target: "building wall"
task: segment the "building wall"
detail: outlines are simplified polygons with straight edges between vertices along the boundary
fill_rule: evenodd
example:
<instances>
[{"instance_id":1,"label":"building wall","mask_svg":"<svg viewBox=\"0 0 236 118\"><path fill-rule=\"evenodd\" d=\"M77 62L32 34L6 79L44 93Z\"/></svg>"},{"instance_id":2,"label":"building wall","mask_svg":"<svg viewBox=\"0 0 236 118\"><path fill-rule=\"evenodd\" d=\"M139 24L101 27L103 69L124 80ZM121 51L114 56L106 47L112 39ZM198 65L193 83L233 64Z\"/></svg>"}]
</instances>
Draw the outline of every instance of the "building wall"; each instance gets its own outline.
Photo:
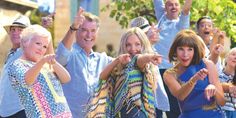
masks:
<instances>
[{"instance_id":1,"label":"building wall","mask_svg":"<svg viewBox=\"0 0 236 118\"><path fill-rule=\"evenodd\" d=\"M18 1L20 0L0 0L0 34L1 34L0 37L0 70L3 65L8 51L10 50L11 46L10 40L7 34L7 33L3 27L3 26L11 24L18 16L22 14L29 15L30 15L30 11L35 8L37 8L37 4L36 4L32 2L25 2L21 0L21 2Z\"/></svg>"}]
</instances>

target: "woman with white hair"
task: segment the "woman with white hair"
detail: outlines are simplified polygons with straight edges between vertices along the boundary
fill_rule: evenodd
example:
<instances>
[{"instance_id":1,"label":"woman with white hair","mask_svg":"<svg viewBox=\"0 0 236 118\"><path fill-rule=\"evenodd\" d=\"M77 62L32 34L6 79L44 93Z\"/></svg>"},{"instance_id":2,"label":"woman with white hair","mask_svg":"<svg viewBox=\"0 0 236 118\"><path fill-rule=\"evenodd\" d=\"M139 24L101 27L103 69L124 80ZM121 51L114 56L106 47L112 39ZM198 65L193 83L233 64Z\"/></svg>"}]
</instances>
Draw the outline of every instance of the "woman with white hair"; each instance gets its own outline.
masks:
<instances>
[{"instance_id":1,"label":"woman with white hair","mask_svg":"<svg viewBox=\"0 0 236 118\"><path fill-rule=\"evenodd\" d=\"M25 109L26 116L30 118L49 117L64 117L71 118L71 113L68 106L67 102L64 96L61 84L70 81L70 76L68 72L55 60L55 56L53 53L53 49L51 41L51 33L41 26L37 25L31 25L25 29L22 33L21 40L21 46L23 53L21 57L13 62L9 67L8 72L9 78L14 89L18 94L20 98L20 102L21 102ZM49 54L46 54L47 50Z\"/></svg>"}]
</instances>

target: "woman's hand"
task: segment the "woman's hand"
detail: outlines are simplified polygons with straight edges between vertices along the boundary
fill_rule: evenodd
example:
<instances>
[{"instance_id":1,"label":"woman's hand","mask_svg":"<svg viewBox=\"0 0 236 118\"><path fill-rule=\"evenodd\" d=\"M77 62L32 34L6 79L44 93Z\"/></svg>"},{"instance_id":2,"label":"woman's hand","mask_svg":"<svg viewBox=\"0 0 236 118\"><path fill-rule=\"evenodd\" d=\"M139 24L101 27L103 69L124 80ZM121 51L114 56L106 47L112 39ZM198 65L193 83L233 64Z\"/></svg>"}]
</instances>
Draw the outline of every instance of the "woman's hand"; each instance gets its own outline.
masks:
<instances>
[{"instance_id":1,"label":"woman's hand","mask_svg":"<svg viewBox=\"0 0 236 118\"><path fill-rule=\"evenodd\" d=\"M204 69L199 70L193 77L196 81L199 80L204 80L208 74L208 70L206 68L202 68Z\"/></svg>"},{"instance_id":2,"label":"woman's hand","mask_svg":"<svg viewBox=\"0 0 236 118\"><path fill-rule=\"evenodd\" d=\"M131 60L131 58L130 54L122 54L118 56L118 59L121 64L124 65L128 64Z\"/></svg>"},{"instance_id":3,"label":"woman's hand","mask_svg":"<svg viewBox=\"0 0 236 118\"><path fill-rule=\"evenodd\" d=\"M210 98L216 95L216 89L215 85L211 84L209 84L205 89L205 95L208 100L210 100Z\"/></svg>"},{"instance_id":4,"label":"woman's hand","mask_svg":"<svg viewBox=\"0 0 236 118\"><path fill-rule=\"evenodd\" d=\"M161 63L162 61L162 55L161 55L157 53L153 54L152 53L149 57L150 61L151 62L155 65L157 65Z\"/></svg>"},{"instance_id":5,"label":"woman's hand","mask_svg":"<svg viewBox=\"0 0 236 118\"><path fill-rule=\"evenodd\" d=\"M229 88L229 93L232 97L236 98L236 86L234 85L230 85Z\"/></svg>"}]
</instances>

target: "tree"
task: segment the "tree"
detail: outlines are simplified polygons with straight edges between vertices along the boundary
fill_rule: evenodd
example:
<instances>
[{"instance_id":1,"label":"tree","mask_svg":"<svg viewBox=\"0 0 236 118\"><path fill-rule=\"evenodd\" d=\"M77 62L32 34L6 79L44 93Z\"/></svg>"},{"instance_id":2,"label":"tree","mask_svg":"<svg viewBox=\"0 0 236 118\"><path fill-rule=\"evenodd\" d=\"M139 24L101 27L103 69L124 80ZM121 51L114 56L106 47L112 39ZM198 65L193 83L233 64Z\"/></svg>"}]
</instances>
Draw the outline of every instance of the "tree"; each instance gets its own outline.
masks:
<instances>
[{"instance_id":1,"label":"tree","mask_svg":"<svg viewBox=\"0 0 236 118\"><path fill-rule=\"evenodd\" d=\"M213 19L215 26L226 32L227 34L231 39L232 45L230 46L235 47L236 45L236 34L235 36L236 28L236 5L235 0L193 0L193 2L191 12L191 26L194 30L196 21L202 16L209 16ZM117 20L122 27L123 28L127 28L129 25L129 21L134 18L138 16L142 16L146 17L149 21L150 22L157 23L154 12L153 0L115 0L110 4L101 9L104 11L109 9L111 10L110 15L110 17L115 18L116 22ZM181 4L185 0L180 0Z\"/></svg>"}]
</instances>

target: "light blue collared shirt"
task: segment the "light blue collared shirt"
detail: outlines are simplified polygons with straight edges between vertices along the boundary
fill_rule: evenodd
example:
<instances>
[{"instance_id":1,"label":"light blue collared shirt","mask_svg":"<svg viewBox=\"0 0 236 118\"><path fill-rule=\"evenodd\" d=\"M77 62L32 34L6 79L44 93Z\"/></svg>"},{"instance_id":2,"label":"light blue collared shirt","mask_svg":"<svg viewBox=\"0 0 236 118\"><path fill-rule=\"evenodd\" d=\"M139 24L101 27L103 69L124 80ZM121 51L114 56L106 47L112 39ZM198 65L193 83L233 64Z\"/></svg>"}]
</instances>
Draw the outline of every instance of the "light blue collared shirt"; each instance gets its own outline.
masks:
<instances>
[{"instance_id":1,"label":"light blue collared shirt","mask_svg":"<svg viewBox=\"0 0 236 118\"><path fill-rule=\"evenodd\" d=\"M154 43L154 47L157 51L157 52L163 56L162 61L163 62L159 65L158 65L160 69L167 69L173 66L170 62L169 64L168 56L168 52L169 54L170 47L177 33L183 29L188 29L190 26L190 13L187 15L186 16L181 13L178 19L170 20L167 17L164 9L164 5L163 0L154 0L155 15L158 20L157 28L161 30L160 33L160 41L155 44Z\"/></svg>"},{"instance_id":2,"label":"light blue collared shirt","mask_svg":"<svg viewBox=\"0 0 236 118\"><path fill-rule=\"evenodd\" d=\"M13 54L7 59L2 71L1 75L0 84L0 116L5 117L10 116L24 109L19 100L18 94L14 91L14 90L11 85L11 83L9 79L7 71L10 64L11 63L17 59L22 55L22 49L18 48L14 54Z\"/></svg>"},{"instance_id":3,"label":"light blue collared shirt","mask_svg":"<svg viewBox=\"0 0 236 118\"><path fill-rule=\"evenodd\" d=\"M94 52L92 51L89 56L86 56L86 54L84 50L76 43L74 43L71 50L69 50L65 47L63 43L59 43L56 53L56 57L57 61L65 67L70 74L71 78L71 81L63 85L63 90L65 95L71 111L74 118L83 118L85 114L84 111L85 110L85 106L88 102L88 100L91 95L92 94L95 87L98 82L100 73L104 68L104 67L112 61L112 58L106 55L106 53L100 53Z\"/></svg>"}]
</instances>

